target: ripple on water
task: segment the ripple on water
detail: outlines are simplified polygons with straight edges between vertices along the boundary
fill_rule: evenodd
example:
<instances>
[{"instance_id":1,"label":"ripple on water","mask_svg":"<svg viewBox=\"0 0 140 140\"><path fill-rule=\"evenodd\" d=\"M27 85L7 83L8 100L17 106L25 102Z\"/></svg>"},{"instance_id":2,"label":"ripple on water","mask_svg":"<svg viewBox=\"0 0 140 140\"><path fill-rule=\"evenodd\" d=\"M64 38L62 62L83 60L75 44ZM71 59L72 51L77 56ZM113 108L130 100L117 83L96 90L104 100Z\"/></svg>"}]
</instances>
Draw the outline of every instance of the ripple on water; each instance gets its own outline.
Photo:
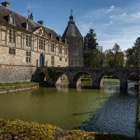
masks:
<instances>
[{"instance_id":1,"label":"ripple on water","mask_svg":"<svg viewBox=\"0 0 140 140\"><path fill-rule=\"evenodd\" d=\"M98 131L110 133L121 134L129 136L135 136L135 127L137 102L137 98L136 96L127 94L128 95L122 96L117 93L113 95L96 113L86 124L83 124L82 129L86 130L87 131Z\"/></svg>"}]
</instances>

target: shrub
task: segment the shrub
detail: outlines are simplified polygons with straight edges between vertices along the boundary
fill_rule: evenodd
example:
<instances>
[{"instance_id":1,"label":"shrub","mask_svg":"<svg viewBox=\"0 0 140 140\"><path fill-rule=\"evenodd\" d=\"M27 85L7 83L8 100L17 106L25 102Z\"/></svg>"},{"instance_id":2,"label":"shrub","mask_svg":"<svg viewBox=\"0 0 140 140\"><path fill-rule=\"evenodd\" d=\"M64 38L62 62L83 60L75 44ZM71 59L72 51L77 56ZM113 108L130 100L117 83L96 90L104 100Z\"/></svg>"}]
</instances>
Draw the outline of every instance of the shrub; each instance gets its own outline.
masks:
<instances>
[{"instance_id":1,"label":"shrub","mask_svg":"<svg viewBox=\"0 0 140 140\"><path fill-rule=\"evenodd\" d=\"M74 130L66 131L56 126L51 125L47 124L41 124L34 122L28 123L30 122L25 122L20 120L16 120L0 119L0 140L134 140L134 138L130 138L125 136L119 135L114 135L102 133L94 132L87 132L80 130Z\"/></svg>"}]
</instances>

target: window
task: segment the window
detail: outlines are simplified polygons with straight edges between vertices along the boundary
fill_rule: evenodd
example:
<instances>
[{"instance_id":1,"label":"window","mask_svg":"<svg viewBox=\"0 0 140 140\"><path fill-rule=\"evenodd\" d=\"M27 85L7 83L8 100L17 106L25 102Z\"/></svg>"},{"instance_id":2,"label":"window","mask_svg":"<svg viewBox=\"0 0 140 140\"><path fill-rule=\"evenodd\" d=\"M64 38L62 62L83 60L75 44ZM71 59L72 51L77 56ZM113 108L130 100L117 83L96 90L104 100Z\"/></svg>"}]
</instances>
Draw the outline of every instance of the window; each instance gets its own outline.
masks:
<instances>
[{"instance_id":1,"label":"window","mask_svg":"<svg viewBox=\"0 0 140 140\"><path fill-rule=\"evenodd\" d=\"M45 50L45 40L39 39L39 49Z\"/></svg>"},{"instance_id":2,"label":"window","mask_svg":"<svg viewBox=\"0 0 140 140\"><path fill-rule=\"evenodd\" d=\"M59 61L62 61L62 57L59 57Z\"/></svg>"},{"instance_id":3,"label":"window","mask_svg":"<svg viewBox=\"0 0 140 140\"><path fill-rule=\"evenodd\" d=\"M59 47L59 54L62 54L62 47Z\"/></svg>"},{"instance_id":4,"label":"window","mask_svg":"<svg viewBox=\"0 0 140 140\"><path fill-rule=\"evenodd\" d=\"M51 47L51 52L54 52L54 44L52 44Z\"/></svg>"},{"instance_id":5,"label":"window","mask_svg":"<svg viewBox=\"0 0 140 140\"><path fill-rule=\"evenodd\" d=\"M67 62L67 58L65 58L65 62Z\"/></svg>"},{"instance_id":6,"label":"window","mask_svg":"<svg viewBox=\"0 0 140 140\"><path fill-rule=\"evenodd\" d=\"M54 56L51 56L51 64L53 67L55 63L55 59Z\"/></svg>"},{"instance_id":7,"label":"window","mask_svg":"<svg viewBox=\"0 0 140 140\"><path fill-rule=\"evenodd\" d=\"M31 52L26 51L26 61L27 63L31 63Z\"/></svg>"},{"instance_id":8,"label":"window","mask_svg":"<svg viewBox=\"0 0 140 140\"><path fill-rule=\"evenodd\" d=\"M67 55L67 50L64 50L64 54Z\"/></svg>"},{"instance_id":9,"label":"window","mask_svg":"<svg viewBox=\"0 0 140 140\"><path fill-rule=\"evenodd\" d=\"M78 56L78 49L75 49L74 52L74 56Z\"/></svg>"},{"instance_id":10,"label":"window","mask_svg":"<svg viewBox=\"0 0 140 140\"><path fill-rule=\"evenodd\" d=\"M26 46L32 47L31 46L31 36L30 35L26 35Z\"/></svg>"},{"instance_id":11,"label":"window","mask_svg":"<svg viewBox=\"0 0 140 140\"><path fill-rule=\"evenodd\" d=\"M26 21L26 28L25 26L26 30L30 30L30 27L28 23Z\"/></svg>"},{"instance_id":12,"label":"window","mask_svg":"<svg viewBox=\"0 0 140 140\"><path fill-rule=\"evenodd\" d=\"M14 25L15 23L15 18L11 15L9 15L9 23Z\"/></svg>"},{"instance_id":13,"label":"window","mask_svg":"<svg viewBox=\"0 0 140 140\"><path fill-rule=\"evenodd\" d=\"M15 43L15 31L10 29L9 32L9 42L11 43Z\"/></svg>"},{"instance_id":14,"label":"window","mask_svg":"<svg viewBox=\"0 0 140 140\"><path fill-rule=\"evenodd\" d=\"M22 26L25 28L23 29L30 30L30 26L28 22L28 20L24 23L22 23Z\"/></svg>"},{"instance_id":15,"label":"window","mask_svg":"<svg viewBox=\"0 0 140 140\"><path fill-rule=\"evenodd\" d=\"M16 52L15 48L9 48L9 54L11 54L15 55L16 53Z\"/></svg>"}]
</instances>

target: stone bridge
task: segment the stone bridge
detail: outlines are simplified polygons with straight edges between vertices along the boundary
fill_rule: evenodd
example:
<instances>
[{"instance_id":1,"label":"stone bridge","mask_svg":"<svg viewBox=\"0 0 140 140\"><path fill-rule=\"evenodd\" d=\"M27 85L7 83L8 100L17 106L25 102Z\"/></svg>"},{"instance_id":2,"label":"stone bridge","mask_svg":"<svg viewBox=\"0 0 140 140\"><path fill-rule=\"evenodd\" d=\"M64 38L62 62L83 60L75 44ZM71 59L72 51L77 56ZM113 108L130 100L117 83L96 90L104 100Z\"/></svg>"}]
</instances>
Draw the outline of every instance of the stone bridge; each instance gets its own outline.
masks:
<instances>
[{"instance_id":1,"label":"stone bridge","mask_svg":"<svg viewBox=\"0 0 140 140\"><path fill-rule=\"evenodd\" d=\"M109 73L114 74L117 76L120 81L120 89L127 89L128 84L127 81L128 76L132 73L136 73L139 77L139 68L137 67L129 67L111 68L105 67L101 68L97 68L81 67L47 67L49 68L42 67L41 69L41 67L37 69L38 77L38 78L40 81L45 79L46 76L46 81L49 86L55 86L56 82L60 76L61 77L64 73L67 76L69 83L68 87L71 88L76 88L76 85L79 78L83 75L87 75L91 76L92 80L92 87L95 89L100 89L100 86L101 80L103 77L105 75Z\"/></svg>"}]
</instances>

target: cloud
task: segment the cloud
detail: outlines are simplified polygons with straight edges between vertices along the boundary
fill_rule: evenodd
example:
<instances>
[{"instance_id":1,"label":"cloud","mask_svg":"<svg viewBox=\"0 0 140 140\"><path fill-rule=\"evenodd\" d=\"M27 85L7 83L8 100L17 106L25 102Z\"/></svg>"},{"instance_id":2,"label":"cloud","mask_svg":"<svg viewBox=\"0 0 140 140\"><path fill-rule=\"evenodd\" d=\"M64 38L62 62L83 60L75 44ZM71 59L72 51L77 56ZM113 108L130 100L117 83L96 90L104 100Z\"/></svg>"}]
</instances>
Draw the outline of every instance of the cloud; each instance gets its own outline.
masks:
<instances>
[{"instance_id":1,"label":"cloud","mask_svg":"<svg viewBox=\"0 0 140 140\"><path fill-rule=\"evenodd\" d=\"M97 38L99 42L99 45L103 46L103 50L114 48L113 47L116 42L119 46L120 44L120 48L123 50L126 50L127 48L131 48L134 44L135 41L140 35L138 28L140 28L140 26L139 25L135 26L135 25L133 26L129 26L125 28L124 27L120 27L120 28L113 31L110 31L110 33L108 32L102 31L104 32L99 31L98 34L98 38Z\"/></svg>"},{"instance_id":2,"label":"cloud","mask_svg":"<svg viewBox=\"0 0 140 140\"><path fill-rule=\"evenodd\" d=\"M106 13L109 13L115 9L115 6L113 5L111 6L110 7L110 8L106 10Z\"/></svg>"},{"instance_id":3,"label":"cloud","mask_svg":"<svg viewBox=\"0 0 140 140\"><path fill-rule=\"evenodd\" d=\"M106 9L104 8L96 10L91 11L84 16L78 21L80 21L78 27L83 35L84 36L87 34L90 28L94 29L95 32L97 36L97 41L101 47L102 46L103 46L103 50L114 48L113 47L116 42L120 46L122 50L126 50L127 48L131 48L134 44L134 43L138 36L139 38L140 36L140 31L139 33L140 25L139 23L140 19L140 14L139 9L134 8L136 9L132 11L131 11L129 7L123 9L119 7L116 8L114 12L111 12L112 11L114 10L115 6L111 6L108 10L110 13L111 14L106 14L105 11L107 11Z\"/></svg>"},{"instance_id":4,"label":"cloud","mask_svg":"<svg viewBox=\"0 0 140 140\"><path fill-rule=\"evenodd\" d=\"M97 9L95 9L86 13L80 20L82 21L78 24L81 26L78 26L83 35L86 35L90 28L94 29L95 32L97 36L97 41L101 47L102 46L103 46L103 50L114 48L113 47L116 42L120 46L122 50L126 50L127 48L131 48L138 37L140 37L140 31L139 33L140 25L139 23L140 19L140 12L139 10L140 2L138 3L134 3L130 5L128 5L117 7L113 5L108 8L109 9L103 8L95 10Z\"/></svg>"},{"instance_id":5,"label":"cloud","mask_svg":"<svg viewBox=\"0 0 140 140\"><path fill-rule=\"evenodd\" d=\"M38 5L34 3L28 2L27 5L27 7L25 8L30 9L34 9L38 8Z\"/></svg>"},{"instance_id":6,"label":"cloud","mask_svg":"<svg viewBox=\"0 0 140 140\"><path fill-rule=\"evenodd\" d=\"M128 13L130 12L126 13L125 13L114 15L109 16L110 19L116 22L121 20L122 23L133 23L131 22L136 23L138 23L140 19L140 12L138 11L139 12Z\"/></svg>"},{"instance_id":7,"label":"cloud","mask_svg":"<svg viewBox=\"0 0 140 140\"><path fill-rule=\"evenodd\" d=\"M93 26L93 23L91 21L90 23L86 23L82 24L80 23L78 24L78 28L79 28L81 33L82 33L83 36L85 36Z\"/></svg>"}]
</instances>

